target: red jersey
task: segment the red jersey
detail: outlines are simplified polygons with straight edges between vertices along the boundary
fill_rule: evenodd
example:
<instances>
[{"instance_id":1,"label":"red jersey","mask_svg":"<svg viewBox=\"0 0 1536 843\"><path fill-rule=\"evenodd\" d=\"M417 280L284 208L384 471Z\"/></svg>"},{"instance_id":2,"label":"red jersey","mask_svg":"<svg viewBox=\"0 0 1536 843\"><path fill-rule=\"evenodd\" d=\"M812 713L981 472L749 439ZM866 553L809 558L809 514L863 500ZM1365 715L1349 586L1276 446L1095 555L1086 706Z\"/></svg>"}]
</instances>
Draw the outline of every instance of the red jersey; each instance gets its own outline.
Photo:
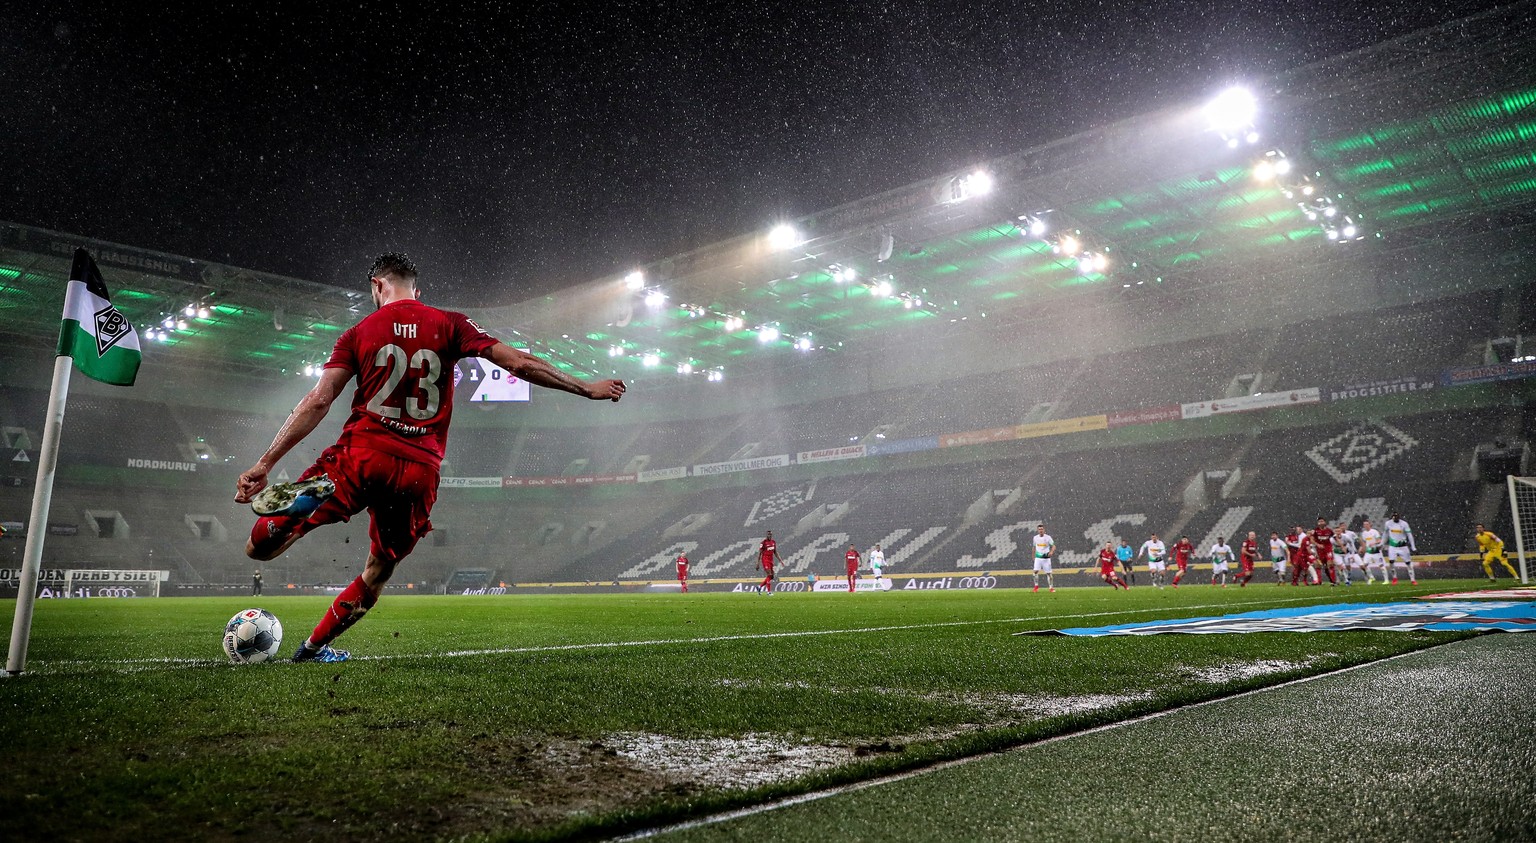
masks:
<instances>
[{"instance_id":1,"label":"red jersey","mask_svg":"<svg viewBox=\"0 0 1536 843\"><path fill-rule=\"evenodd\" d=\"M684 556L679 556L676 561L678 578L682 579L686 578L688 572L689 560Z\"/></svg>"},{"instance_id":2,"label":"red jersey","mask_svg":"<svg viewBox=\"0 0 1536 843\"><path fill-rule=\"evenodd\" d=\"M389 303L341 334L325 367L343 369L358 378L350 413L337 444L363 447L437 467L444 457L451 413L455 370L459 359L483 355L498 342L462 313L444 311L409 299Z\"/></svg>"},{"instance_id":3,"label":"red jersey","mask_svg":"<svg viewBox=\"0 0 1536 843\"><path fill-rule=\"evenodd\" d=\"M1252 567L1256 562L1258 558L1258 545L1256 540L1248 539L1242 543L1240 551L1240 557L1242 564L1246 567Z\"/></svg>"},{"instance_id":4,"label":"red jersey","mask_svg":"<svg viewBox=\"0 0 1536 843\"><path fill-rule=\"evenodd\" d=\"M1108 574L1114 572L1117 560L1114 550L1110 549L1101 549L1098 555L1098 559L1102 574Z\"/></svg>"},{"instance_id":5,"label":"red jersey","mask_svg":"<svg viewBox=\"0 0 1536 843\"><path fill-rule=\"evenodd\" d=\"M1332 539L1335 532L1329 527L1315 528L1311 533L1315 550L1319 557L1323 559L1331 558L1332 552Z\"/></svg>"},{"instance_id":6,"label":"red jersey","mask_svg":"<svg viewBox=\"0 0 1536 843\"><path fill-rule=\"evenodd\" d=\"M764 539L760 545L760 560L762 565L769 566L773 564L776 551L776 542L771 539Z\"/></svg>"},{"instance_id":7,"label":"red jersey","mask_svg":"<svg viewBox=\"0 0 1536 843\"><path fill-rule=\"evenodd\" d=\"M1175 558L1176 564L1183 566L1188 564L1191 558L1194 549L1192 544L1186 540L1181 540L1173 546L1173 550Z\"/></svg>"},{"instance_id":8,"label":"red jersey","mask_svg":"<svg viewBox=\"0 0 1536 843\"><path fill-rule=\"evenodd\" d=\"M860 554L855 550L851 549L845 553L845 562L848 570L852 572L856 570L860 561Z\"/></svg>"}]
</instances>

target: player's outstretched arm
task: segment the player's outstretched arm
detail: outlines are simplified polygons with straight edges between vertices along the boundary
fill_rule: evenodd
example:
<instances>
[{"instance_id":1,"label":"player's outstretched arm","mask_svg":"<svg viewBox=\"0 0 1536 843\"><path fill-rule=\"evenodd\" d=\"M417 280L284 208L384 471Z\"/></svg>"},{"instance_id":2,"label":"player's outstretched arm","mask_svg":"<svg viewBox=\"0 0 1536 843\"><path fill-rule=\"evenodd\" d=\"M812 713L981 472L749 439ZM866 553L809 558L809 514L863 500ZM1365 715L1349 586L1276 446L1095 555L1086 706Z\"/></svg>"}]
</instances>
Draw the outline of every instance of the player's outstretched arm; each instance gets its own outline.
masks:
<instances>
[{"instance_id":1,"label":"player's outstretched arm","mask_svg":"<svg viewBox=\"0 0 1536 843\"><path fill-rule=\"evenodd\" d=\"M625 394L626 386L622 380L602 380L587 382L569 376L542 359L499 342L484 355L487 359L528 382L543 387L564 391L594 400L610 400L616 402Z\"/></svg>"},{"instance_id":2,"label":"player's outstretched arm","mask_svg":"<svg viewBox=\"0 0 1536 843\"><path fill-rule=\"evenodd\" d=\"M352 373L344 368L324 368L318 382L301 400L283 424L271 445L252 467L238 478L236 503L247 503L267 485L266 477L272 467L315 428L326 415L330 407L352 377Z\"/></svg>"}]
</instances>

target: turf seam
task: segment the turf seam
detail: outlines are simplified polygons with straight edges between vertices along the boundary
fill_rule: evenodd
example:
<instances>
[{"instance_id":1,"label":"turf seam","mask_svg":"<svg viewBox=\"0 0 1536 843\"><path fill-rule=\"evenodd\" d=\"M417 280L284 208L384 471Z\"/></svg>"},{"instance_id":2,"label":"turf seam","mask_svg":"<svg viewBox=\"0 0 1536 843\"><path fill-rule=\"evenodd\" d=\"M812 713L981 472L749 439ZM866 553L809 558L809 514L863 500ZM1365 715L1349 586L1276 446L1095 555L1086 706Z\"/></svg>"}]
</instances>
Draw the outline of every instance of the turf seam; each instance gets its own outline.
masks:
<instances>
[{"instance_id":1,"label":"turf seam","mask_svg":"<svg viewBox=\"0 0 1536 843\"><path fill-rule=\"evenodd\" d=\"M1182 712L1262 694L1379 665L1459 643L1467 638L1432 645L1414 650L1278 683L1196 702L1186 703L1119 721L1055 735L1005 748L942 761L895 773L800 794L677 823L645 829L609 839L615 843L648 839L668 834L712 825L887 784L891 784L981 760L1035 749L1056 743L1147 722Z\"/></svg>"}]
</instances>

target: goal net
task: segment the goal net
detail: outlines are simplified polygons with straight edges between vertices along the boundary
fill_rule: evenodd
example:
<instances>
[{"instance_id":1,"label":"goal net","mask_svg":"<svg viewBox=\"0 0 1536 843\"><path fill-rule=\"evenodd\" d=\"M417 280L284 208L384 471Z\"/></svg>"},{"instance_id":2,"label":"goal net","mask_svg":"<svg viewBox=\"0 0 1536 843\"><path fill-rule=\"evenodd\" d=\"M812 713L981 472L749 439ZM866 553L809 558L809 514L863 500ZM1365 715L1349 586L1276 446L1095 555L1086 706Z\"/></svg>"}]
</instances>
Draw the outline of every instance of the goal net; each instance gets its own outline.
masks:
<instances>
[{"instance_id":1,"label":"goal net","mask_svg":"<svg viewBox=\"0 0 1536 843\"><path fill-rule=\"evenodd\" d=\"M1528 555L1536 553L1536 477L1518 477L1510 474L1507 479L1513 525L1513 551L1518 560L1518 566L1522 583L1529 583L1529 572Z\"/></svg>"}]
</instances>

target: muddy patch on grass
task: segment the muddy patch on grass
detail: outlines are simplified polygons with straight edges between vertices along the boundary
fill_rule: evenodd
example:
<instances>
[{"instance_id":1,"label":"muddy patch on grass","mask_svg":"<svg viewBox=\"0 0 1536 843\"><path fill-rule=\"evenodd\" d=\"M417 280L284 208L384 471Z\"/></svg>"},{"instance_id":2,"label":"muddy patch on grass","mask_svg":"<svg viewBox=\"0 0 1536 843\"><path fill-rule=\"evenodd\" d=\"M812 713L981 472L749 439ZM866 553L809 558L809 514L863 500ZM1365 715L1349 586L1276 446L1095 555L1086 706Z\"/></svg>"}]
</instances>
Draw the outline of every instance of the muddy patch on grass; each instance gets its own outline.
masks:
<instances>
[{"instance_id":1,"label":"muddy patch on grass","mask_svg":"<svg viewBox=\"0 0 1536 843\"><path fill-rule=\"evenodd\" d=\"M1208 684L1222 684L1256 677L1288 672L1304 668L1325 656L1312 656L1301 660L1266 659L1236 662L1209 667L1186 669L1183 675L1197 682Z\"/></svg>"},{"instance_id":2,"label":"muddy patch on grass","mask_svg":"<svg viewBox=\"0 0 1536 843\"><path fill-rule=\"evenodd\" d=\"M671 779L685 781L713 788L748 788L786 780L849 761L856 756L857 750L848 747L793 740L782 736L750 733L741 737L697 738L688 739L650 733L631 732L607 735L603 742L614 749L619 756L642 768Z\"/></svg>"}]
</instances>

